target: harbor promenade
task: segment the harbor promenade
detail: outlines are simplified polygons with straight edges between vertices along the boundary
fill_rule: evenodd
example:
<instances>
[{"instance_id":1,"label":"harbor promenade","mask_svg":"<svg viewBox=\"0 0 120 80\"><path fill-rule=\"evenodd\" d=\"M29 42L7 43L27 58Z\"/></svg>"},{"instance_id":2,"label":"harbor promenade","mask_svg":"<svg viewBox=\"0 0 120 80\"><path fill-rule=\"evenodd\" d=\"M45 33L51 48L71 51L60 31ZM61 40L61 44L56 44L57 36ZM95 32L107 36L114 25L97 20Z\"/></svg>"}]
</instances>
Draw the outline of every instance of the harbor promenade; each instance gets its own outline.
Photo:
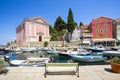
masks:
<instances>
[{"instance_id":1,"label":"harbor promenade","mask_svg":"<svg viewBox=\"0 0 120 80\"><path fill-rule=\"evenodd\" d=\"M114 73L111 71L111 69L110 65L91 65L89 66L79 66L79 70L80 68L79 73L80 73L79 75L81 76L77 77L76 75L47 75L46 79L45 77L44 79L44 67L27 67L23 66L17 67L8 67L9 70L7 74L6 75L2 74L0 74L0 80L120 80L120 74ZM54 67L53 69L55 69Z\"/></svg>"}]
</instances>

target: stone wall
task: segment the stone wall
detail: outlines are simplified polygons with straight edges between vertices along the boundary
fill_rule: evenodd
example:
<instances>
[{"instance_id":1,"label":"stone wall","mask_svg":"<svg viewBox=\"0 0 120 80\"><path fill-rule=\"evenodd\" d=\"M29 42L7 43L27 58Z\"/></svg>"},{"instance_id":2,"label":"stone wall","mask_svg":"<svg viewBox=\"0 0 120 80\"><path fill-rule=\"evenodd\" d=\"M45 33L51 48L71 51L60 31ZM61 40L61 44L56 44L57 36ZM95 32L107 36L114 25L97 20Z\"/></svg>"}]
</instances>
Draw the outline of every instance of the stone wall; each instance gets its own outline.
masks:
<instances>
[{"instance_id":1,"label":"stone wall","mask_svg":"<svg viewBox=\"0 0 120 80\"><path fill-rule=\"evenodd\" d=\"M21 47L19 48L24 47L44 47L44 42L25 42L23 43L10 43L12 44L8 47ZM48 47L62 47L63 43L63 41L52 41L48 42ZM69 46L69 43L65 42L65 45L68 46Z\"/></svg>"}]
</instances>

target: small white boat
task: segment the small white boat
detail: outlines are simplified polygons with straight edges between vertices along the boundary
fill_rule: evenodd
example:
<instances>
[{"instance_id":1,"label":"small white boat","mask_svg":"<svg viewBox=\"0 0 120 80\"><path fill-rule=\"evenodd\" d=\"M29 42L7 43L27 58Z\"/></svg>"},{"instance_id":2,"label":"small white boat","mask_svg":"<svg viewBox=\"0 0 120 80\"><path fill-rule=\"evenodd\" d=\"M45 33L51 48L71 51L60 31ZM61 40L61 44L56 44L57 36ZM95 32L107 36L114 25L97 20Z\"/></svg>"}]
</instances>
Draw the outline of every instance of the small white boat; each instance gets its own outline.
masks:
<instances>
[{"instance_id":1,"label":"small white boat","mask_svg":"<svg viewBox=\"0 0 120 80\"><path fill-rule=\"evenodd\" d=\"M79 54L83 53L81 54L85 53L89 53L89 52L83 49L75 48L70 48L65 52L61 52L57 54L60 56L66 56L71 57L71 55L75 54Z\"/></svg>"},{"instance_id":2,"label":"small white boat","mask_svg":"<svg viewBox=\"0 0 120 80\"><path fill-rule=\"evenodd\" d=\"M71 54L78 54L78 49L76 48L70 48L65 52L59 52L58 55L61 56L65 56L70 57Z\"/></svg>"},{"instance_id":3,"label":"small white boat","mask_svg":"<svg viewBox=\"0 0 120 80\"><path fill-rule=\"evenodd\" d=\"M36 58L32 57L34 58L28 58L25 60L14 60L10 61L10 65L15 66L35 66L33 65L40 66L42 63L42 65L49 62L51 60L48 58L38 58L34 57Z\"/></svg>"},{"instance_id":4,"label":"small white boat","mask_svg":"<svg viewBox=\"0 0 120 80\"><path fill-rule=\"evenodd\" d=\"M27 58L27 61L32 62L47 62L51 59L47 58L42 58L30 57L32 58Z\"/></svg>"},{"instance_id":5,"label":"small white boat","mask_svg":"<svg viewBox=\"0 0 120 80\"><path fill-rule=\"evenodd\" d=\"M32 48L22 48L22 50L21 48L22 52L35 52L39 50L38 48L34 48L30 47Z\"/></svg>"},{"instance_id":6,"label":"small white boat","mask_svg":"<svg viewBox=\"0 0 120 80\"><path fill-rule=\"evenodd\" d=\"M49 50L45 52L48 52L46 53L58 55L58 53L62 52L60 51L53 50Z\"/></svg>"},{"instance_id":7,"label":"small white boat","mask_svg":"<svg viewBox=\"0 0 120 80\"><path fill-rule=\"evenodd\" d=\"M12 60L11 62L10 60L10 65L13 66L18 66L27 61L25 60Z\"/></svg>"},{"instance_id":8,"label":"small white boat","mask_svg":"<svg viewBox=\"0 0 120 80\"><path fill-rule=\"evenodd\" d=\"M116 47L111 47L111 50L116 51L120 51L120 46L114 46Z\"/></svg>"},{"instance_id":9,"label":"small white boat","mask_svg":"<svg viewBox=\"0 0 120 80\"><path fill-rule=\"evenodd\" d=\"M104 51L103 54L104 57L112 58L113 57L120 57L120 51Z\"/></svg>"}]
</instances>

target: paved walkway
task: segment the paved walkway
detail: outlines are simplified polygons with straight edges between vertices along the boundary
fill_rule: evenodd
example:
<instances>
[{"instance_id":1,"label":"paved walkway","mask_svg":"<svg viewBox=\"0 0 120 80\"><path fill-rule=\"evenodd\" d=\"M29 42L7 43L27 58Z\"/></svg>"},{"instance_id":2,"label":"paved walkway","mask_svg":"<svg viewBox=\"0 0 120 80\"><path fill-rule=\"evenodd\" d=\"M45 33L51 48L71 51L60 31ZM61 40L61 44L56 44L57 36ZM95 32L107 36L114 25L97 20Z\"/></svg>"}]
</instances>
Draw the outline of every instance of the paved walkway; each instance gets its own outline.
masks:
<instances>
[{"instance_id":1,"label":"paved walkway","mask_svg":"<svg viewBox=\"0 0 120 80\"><path fill-rule=\"evenodd\" d=\"M44 79L44 67L8 67L9 70L7 74L6 75L2 74L0 74L0 80L120 80L120 74L118 74L111 72L111 70L110 65L95 65L97 66L93 65L95 66L80 66L80 77L78 77L75 75L47 75L46 79L45 77Z\"/></svg>"}]
</instances>

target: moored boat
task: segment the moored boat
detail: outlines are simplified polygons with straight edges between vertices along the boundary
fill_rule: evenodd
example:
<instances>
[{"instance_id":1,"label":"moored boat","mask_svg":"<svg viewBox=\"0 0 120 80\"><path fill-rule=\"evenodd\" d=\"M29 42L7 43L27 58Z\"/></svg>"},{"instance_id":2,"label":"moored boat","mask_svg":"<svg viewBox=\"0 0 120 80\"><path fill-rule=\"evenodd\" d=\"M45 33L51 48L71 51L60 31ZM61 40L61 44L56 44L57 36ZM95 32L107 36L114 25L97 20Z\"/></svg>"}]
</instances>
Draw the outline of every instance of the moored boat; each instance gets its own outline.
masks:
<instances>
[{"instance_id":1,"label":"moored boat","mask_svg":"<svg viewBox=\"0 0 120 80\"><path fill-rule=\"evenodd\" d=\"M21 49L23 53L26 52L35 52L39 50L38 48L23 48Z\"/></svg>"},{"instance_id":2,"label":"moored boat","mask_svg":"<svg viewBox=\"0 0 120 80\"><path fill-rule=\"evenodd\" d=\"M75 54L71 55L72 59L78 61L91 62L104 61L104 57L102 56L96 56L89 54Z\"/></svg>"},{"instance_id":3,"label":"moored boat","mask_svg":"<svg viewBox=\"0 0 120 80\"><path fill-rule=\"evenodd\" d=\"M64 56L71 57L72 54L77 54L90 53L88 51L83 49L84 48L78 48L74 47L76 48L69 48L67 51L63 52L59 52L58 55L60 56Z\"/></svg>"},{"instance_id":4,"label":"moored boat","mask_svg":"<svg viewBox=\"0 0 120 80\"><path fill-rule=\"evenodd\" d=\"M14 60L10 61L10 65L13 66L34 66L34 65L38 66L42 64L43 66L46 62L47 63L51 60L48 58L42 58L30 57L32 58L28 58L25 60Z\"/></svg>"},{"instance_id":5,"label":"moored boat","mask_svg":"<svg viewBox=\"0 0 120 80\"><path fill-rule=\"evenodd\" d=\"M58 55L58 53L62 52L61 51L53 50L49 50L45 52L48 52L46 53Z\"/></svg>"},{"instance_id":6,"label":"moored boat","mask_svg":"<svg viewBox=\"0 0 120 80\"><path fill-rule=\"evenodd\" d=\"M103 54L103 56L107 58L120 57L120 51L104 51Z\"/></svg>"},{"instance_id":7,"label":"moored boat","mask_svg":"<svg viewBox=\"0 0 120 80\"><path fill-rule=\"evenodd\" d=\"M93 46L95 47L91 47L87 50L94 52L102 52L107 50L102 46Z\"/></svg>"},{"instance_id":8,"label":"moored boat","mask_svg":"<svg viewBox=\"0 0 120 80\"><path fill-rule=\"evenodd\" d=\"M58 55L61 56L72 57L69 55L74 54L78 54L78 49L76 48L69 48L67 51L63 52L59 52Z\"/></svg>"},{"instance_id":9,"label":"moored boat","mask_svg":"<svg viewBox=\"0 0 120 80\"><path fill-rule=\"evenodd\" d=\"M13 60L9 62L11 66L18 66L27 61L25 60Z\"/></svg>"}]
</instances>

